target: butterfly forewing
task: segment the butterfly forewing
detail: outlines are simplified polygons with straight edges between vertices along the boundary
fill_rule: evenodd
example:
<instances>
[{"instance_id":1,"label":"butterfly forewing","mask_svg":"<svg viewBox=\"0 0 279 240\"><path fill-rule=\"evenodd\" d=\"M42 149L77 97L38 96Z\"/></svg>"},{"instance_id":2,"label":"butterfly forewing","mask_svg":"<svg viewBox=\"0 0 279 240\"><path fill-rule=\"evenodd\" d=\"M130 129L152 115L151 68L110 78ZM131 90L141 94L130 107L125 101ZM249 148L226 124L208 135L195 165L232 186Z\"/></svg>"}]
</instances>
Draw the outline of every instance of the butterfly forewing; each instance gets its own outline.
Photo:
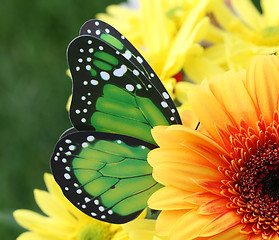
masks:
<instances>
[{"instance_id":1,"label":"butterfly forewing","mask_svg":"<svg viewBox=\"0 0 279 240\"><path fill-rule=\"evenodd\" d=\"M79 209L90 216L100 220L112 223L122 223L127 222L137 217L143 209L147 207L147 201L150 195L161 187L152 177L152 169L146 160L148 152L156 147L156 146L138 139L126 136L115 134L98 132L83 131L70 134L61 138L57 144L51 159L51 168L56 181L60 186L65 196Z\"/></svg>"},{"instance_id":2,"label":"butterfly forewing","mask_svg":"<svg viewBox=\"0 0 279 240\"><path fill-rule=\"evenodd\" d=\"M94 37L102 40L118 51L125 56L128 60L132 62L135 67L149 80L160 93L164 97L166 97L165 100L170 107L174 115L176 123L181 124L180 117L174 104L172 100L168 95L166 90L162 83L148 63L138 51L123 35L110 25L100 20L92 19L83 24L80 31L80 35L90 35Z\"/></svg>"},{"instance_id":3,"label":"butterfly forewing","mask_svg":"<svg viewBox=\"0 0 279 240\"><path fill-rule=\"evenodd\" d=\"M79 130L92 130L117 133L135 137L151 143L155 143L151 135L151 130L154 126L161 125L170 125L176 123L173 111L165 100L170 97L165 91L162 96L157 90L143 74L134 67L134 65L116 50L101 40L88 36L83 35L73 40L68 48L68 61L73 80L73 94L70 112L70 118L75 128Z\"/></svg>"}]
</instances>

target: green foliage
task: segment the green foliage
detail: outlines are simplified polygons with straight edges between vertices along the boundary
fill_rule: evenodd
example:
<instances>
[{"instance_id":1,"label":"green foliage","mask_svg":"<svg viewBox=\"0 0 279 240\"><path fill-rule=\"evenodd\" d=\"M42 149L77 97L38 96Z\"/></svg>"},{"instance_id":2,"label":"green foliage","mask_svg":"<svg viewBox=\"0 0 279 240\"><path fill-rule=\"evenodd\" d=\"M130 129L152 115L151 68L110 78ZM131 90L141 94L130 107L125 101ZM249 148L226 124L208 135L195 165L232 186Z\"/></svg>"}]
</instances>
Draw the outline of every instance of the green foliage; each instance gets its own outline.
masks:
<instances>
[{"instance_id":1,"label":"green foliage","mask_svg":"<svg viewBox=\"0 0 279 240\"><path fill-rule=\"evenodd\" d=\"M0 161L1 165L0 172L0 188L1 192L0 203L0 233L1 239L13 240L24 230L16 225L11 215L12 211L19 208L26 208L39 211L33 197L33 188L44 189L43 172L50 172L49 161L53 148L61 133L71 125L65 107L68 97L71 92L71 82L65 73L67 66L65 53L69 42L78 35L79 29L85 21L94 17L96 13L105 11L105 7L112 3L118 3L122 0L113 1L109 0L96 1L88 0L69 0L65 1L49 0L31 0L27 1L19 0L1 0L0 15L0 117L1 122L0 137Z\"/></svg>"}]
</instances>

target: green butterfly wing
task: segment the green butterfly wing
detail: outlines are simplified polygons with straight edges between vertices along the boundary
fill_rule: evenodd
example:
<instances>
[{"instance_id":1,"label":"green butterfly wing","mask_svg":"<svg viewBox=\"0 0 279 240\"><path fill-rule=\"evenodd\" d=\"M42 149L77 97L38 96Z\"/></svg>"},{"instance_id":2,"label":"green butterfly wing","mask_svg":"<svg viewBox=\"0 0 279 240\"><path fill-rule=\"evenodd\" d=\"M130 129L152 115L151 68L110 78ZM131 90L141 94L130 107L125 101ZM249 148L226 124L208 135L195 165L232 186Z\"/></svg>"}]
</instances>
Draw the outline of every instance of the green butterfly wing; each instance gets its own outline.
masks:
<instances>
[{"instance_id":1,"label":"green butterfly wing","mask_svg":"<svg viewBox=\"0 0 279 240\"><path fill-rule=\"evenodd\" d=\"M148 79L160 93L163 93L163 96L166 96L165 101L169 105L174 116L177 124L181 124L181 120L175 105L170 97L166 95L167 91L154 71L147 62L144 58L137 50L123 35L110 25L100 20L95 19L91 19L84 23L80 31L80 35L90 35L95 38L100 39L109 45L117 51L118 51L124 56Z\"/></svg>"},{"instance_id":2,"label":"green butterfly wing","mask_svg":"<svg viewBox=\"0 0 279 240\"><path fill-rule=\"evenodd\" d=\"M86 131L71 133L61 138L57 144L51 159L51 166L55 179L60 186L64 194L75 206L88 215L100 220L113 223L120 223L127 222L138 216L143 209L147 207L147 201L151 194L162 186L152 178L152 169L146 160L148 152L156 147L156 146L138 139L126 136L116 134Z\"/></svg>"},{"instance_id":3,"label":"green butterfly wing","mask_svg":"<svg viewBox=\"0 0 279 240\"><path fill-rule=\"evenodd\" d=\"M73 95L70 110L70 117L74 127L80 130L91 130L109 132L132 136L152 143L155 143L151 135L151 130L154 126L174 124L178 122L173 113L176 109L170 108L166 100L170 98L167 92L160 93L151 81L136 68L126 57L106 43L99 39L83 35L73 40L68 48L68 61L73 80Z\"/></svg>"}]
</instances>

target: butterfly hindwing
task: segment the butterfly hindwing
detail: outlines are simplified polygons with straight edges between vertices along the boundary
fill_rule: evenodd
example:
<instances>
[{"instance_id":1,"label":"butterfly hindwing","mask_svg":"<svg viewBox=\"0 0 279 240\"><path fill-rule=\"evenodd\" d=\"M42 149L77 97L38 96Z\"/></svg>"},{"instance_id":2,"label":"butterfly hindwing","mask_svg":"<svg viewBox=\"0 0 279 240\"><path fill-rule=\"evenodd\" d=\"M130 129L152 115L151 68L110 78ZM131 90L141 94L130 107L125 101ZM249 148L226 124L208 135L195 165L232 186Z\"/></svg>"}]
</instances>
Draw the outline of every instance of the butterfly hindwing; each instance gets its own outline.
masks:
<instances>
[{"instance_id":1,"label":"butterfly hindwing","mask_svg":"<svg viewBox=\"0 0 279 240\"><path fill-rule=\"evenodd\" d=\"M135 138L116 134L86 131L79 132L75 132L61 138L56 145L54 152L51 159L51 168L56 181L60 186L64 194L75 206L88 215L100 220L112 223L122 223L127 222L137 217L143 209L147 207L147 201L150 195L162 186L152 178L152 167L146 162L148 152L157 146Z\"/></svg>"},{"instance_id":2,"label":"butterfly hindwing","mask_svg":"<svg viewBox=\"0 0 279 240\"><path fill-rule=\"evenodd\" d=\"M138 71L145 75L159 92L166 96L165 101L170 107L175 117L176 123L181 124L181 120L174 103L170 97L166 95L167 91L156 74L144 58L138 51L123 35L110 25L100 20L92 19L84 23L80 31L80 35L88 35L88 34L105 42L118 51L130 61L131 61Z\"/></svg>"},{"instance_id":3,"label":"butterfly hindwing","mask_svg":"<svg viewBox=\"0 0 279 240\"><path fill-rule=\"evenodd\" d=\"M177 123L176 119L173 114L176 110L169 107L166 99L170 98L167 92L160 94L157 90L143 74L134 67L135 66L116 50L101 40L90 36L83 35L73 40L67 49L68 61L73 80L73 92L72 101L70 109L70 118L75 128L79 130L91 130L117 133L135 137L144 140L148 142L155 143L151 135L151 130L154 126L161 125L169 125Z\"/></svg>"}]
</instances>

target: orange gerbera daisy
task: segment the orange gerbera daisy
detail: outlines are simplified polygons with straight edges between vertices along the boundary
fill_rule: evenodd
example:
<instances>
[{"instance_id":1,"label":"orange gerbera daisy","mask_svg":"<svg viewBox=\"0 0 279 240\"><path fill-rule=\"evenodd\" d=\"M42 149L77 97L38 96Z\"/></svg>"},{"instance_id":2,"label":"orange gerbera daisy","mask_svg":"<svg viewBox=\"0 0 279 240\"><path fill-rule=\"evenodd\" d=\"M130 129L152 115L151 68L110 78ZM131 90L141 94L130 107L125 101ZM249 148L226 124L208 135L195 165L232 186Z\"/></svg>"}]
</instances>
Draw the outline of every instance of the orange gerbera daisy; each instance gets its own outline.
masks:
<instances>
[{"instance_id":1,"label":"orange gerbera daisy","mask_svg":"<svg viewBox=\"0 0 279 240\"><path fill-rule=\"evenodd\" d=\"M278 106L279 84L279 59L275 56L257 56L251 62L248 68L239 72L229 72L202 83L201 89L191 92L189 98L192 108L201 123L198 132L181 125L166 127L157 127L153 130L152 134L160 148L153 150L150 154L148 159L150 164L154 167L153 175L156 180L166 186L154 193L149 200L149 206L154 209L162 210L157 223L157 229L161 235L168 235L170 239L176 240L197 239L207 239L222 240L226 239L243 240L267 239L274 240L279 240L279 114Z\"/></svg>"}]
</instances>

